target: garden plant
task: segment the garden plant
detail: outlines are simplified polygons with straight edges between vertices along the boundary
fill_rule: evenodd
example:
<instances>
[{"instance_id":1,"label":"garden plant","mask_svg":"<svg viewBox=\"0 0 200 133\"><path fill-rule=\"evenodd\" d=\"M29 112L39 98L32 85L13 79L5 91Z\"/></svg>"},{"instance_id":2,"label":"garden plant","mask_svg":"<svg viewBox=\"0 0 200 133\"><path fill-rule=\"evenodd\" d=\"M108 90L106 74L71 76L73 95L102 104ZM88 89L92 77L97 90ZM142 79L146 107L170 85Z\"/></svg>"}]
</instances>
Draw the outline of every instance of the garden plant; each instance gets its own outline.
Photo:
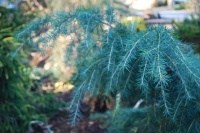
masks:
<instances>
[{"instance_id":1,"label":"garden plant","mask_svg":"<svg viewBox=\"0 0 200 133\"><path fill-rule=\"evenodd\" d=\"M180 41L173 35L173 31L162 26L148 27L146 30L138 32L133 25L125 25L116 20L114 10L110 6L107 10L102 11L97 8L87 9L81 8L68 12L56 12L45 17L33 21L18 33L16 37L22 46L28 43L39 46L43 52L48 47L52 47L59 36L64 36L70 38L70 42L66 42L67 47L65 60L67 64L70 60L74 60L75 64L68 64L76 67L76 73L73 78L75 89L74 87L71 103L68 108L71 112L71 120L72 125L76 125L82 116L81 111L82 99L89 94L92 96L97 95L113 97L116 103L113 111L113 119L116 127L112 127L107 131L124 132L135 132L139 133L146 132L150 133L159 132L178 132L182 133L187 132L195 133L200 132L200 104L199 100L200 96L200 58L194 52L191 46Z\"/></svg>"},{"instance_id":2,"label":"garden plant","mask_svg":"<svg viewBox=\"0 0 200 133\"><path fill-rule=\"evenodd\" d=\"M187 18L182 22L177 22L173 21L173 24L174 32L178 37L181 40L185 42L188 42L193 43L193 46L195 50L195 52L200 52L200 37L199 39L200 33L200 14L196 15L198 16L191 16L191 19Z\"/></svg>"},{"instance_id":3,"label":"garden plant","mask_svg":"<svg viewBox=\"0 0 200 133\"><path fill-rule=\"evenodd\" d=\"M30 91L34 80L30 75L32 68L28 65L27 54L30 51L23 51L21 48L19 43L13 37L16 31L21 28L24 24L32 19L34 15L31 14L26 16L23 13L23 11L15 9L7 9L3 7L0 7L0 133L19 133L26 132L30 123L36 121L42 121L43 123L47 123L48 117L54 115L58 110L61 105L55 101L55 94L50 93L46 94L42 93L39 89L34 91ZM23 16L23 19L20 17Z\"/></svg>"}]
</instances>

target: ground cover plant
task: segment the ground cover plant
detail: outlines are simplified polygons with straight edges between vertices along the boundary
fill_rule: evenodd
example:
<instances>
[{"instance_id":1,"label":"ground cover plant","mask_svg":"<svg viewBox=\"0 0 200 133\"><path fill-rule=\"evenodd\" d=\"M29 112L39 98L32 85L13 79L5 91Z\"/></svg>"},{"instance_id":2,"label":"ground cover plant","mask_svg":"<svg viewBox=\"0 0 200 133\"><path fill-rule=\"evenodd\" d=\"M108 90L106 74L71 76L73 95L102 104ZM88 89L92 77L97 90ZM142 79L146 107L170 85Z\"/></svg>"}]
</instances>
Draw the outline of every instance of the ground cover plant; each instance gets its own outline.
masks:
<instances>
[{"instance_id":1,"label":"ground cover plant","mask_svg":"<svg viewBox=\"0 0 200 133\"><path fill-rule=\"evenodd\" d=\"M23 46L28 42L38 46L43 50L50 46L51 47L59 36L65 36L70 38L70 41L65 43L69 46L66 50L66 63L71 60L76 60L74 65L77 69L73 79L75 86L71 102L68 108L71 112L71 121L72 125L76 125L81 117L81 113L82 97L90 95L94 96L99 95L105 97L113 97L116 102L113 112L113 117L116 122L117 127L111 127L108 131L123 132L178 132L200 132L200 104L199 100L200 88L200 61L199 57L195 55L190 45L186 45L174 37L171 30L169 30L164 27L149 27L143 31L137 32L136 28L132 25L127 26L119 22L115 18L115 14L111 7L104 11L95 8L89 9L79 8L70 12L58 12L36 20L32 22L19 32L16 36ZM40 38L35 39L39 32Z\"/></svg>"}]
</instances>

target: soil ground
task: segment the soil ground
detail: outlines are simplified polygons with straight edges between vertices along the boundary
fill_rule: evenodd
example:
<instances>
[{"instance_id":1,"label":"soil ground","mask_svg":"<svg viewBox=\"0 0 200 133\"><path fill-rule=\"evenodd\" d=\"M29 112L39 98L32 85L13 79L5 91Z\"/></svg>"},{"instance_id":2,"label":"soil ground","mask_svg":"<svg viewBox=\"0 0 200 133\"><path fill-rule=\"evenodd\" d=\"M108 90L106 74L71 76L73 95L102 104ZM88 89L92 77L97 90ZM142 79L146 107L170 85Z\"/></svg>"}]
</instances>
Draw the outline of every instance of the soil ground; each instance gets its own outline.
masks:
<instances>
[{"instance_id":1,"label":"soil ground","mask_svg":"<svg viewBox=\"0 0 200 133\"><path fill-rule=\"evenodd\" d=\"M82 118L77 126L73 127L69 124L69 120L68 113L66 111L62 111L58 114L51 118L50 119L48 124L51 126L51 130L55 131L53 132L56 133L102 133L106 130L103 126L104 121L100 120L93 120L89 119L90 113L91 113L89 109L85 111L84 110L83 118ZM69 99L70 93L63 93L58 96L59 98L59 100L64 100L65 102L69 102ZM89 106L87 104L83 106ZM89 107L84 107L87 108L91 108Z\"/></svg>"}]
</instances>

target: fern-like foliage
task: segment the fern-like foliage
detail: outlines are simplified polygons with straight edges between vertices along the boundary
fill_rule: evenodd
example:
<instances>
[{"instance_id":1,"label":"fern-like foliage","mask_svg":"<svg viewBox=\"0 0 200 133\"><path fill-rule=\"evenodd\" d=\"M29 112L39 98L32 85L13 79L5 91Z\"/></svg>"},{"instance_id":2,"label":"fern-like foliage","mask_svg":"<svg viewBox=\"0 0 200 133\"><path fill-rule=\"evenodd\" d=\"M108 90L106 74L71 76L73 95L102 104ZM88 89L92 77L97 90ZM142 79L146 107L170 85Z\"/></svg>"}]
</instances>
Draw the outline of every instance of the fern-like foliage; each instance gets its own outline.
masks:
<instances>
[{"instance_id":1,"label":"fern-like foliage","mask_svg":"<svg viewBox=\"0 0 200 133\"><path fill-rule=\"evenodd\" d=\"M60 36L66 36L72 40L68 44L68 48L66 51L66 62L71 59L76 61L77 72L75 76L76 82L76 86L71 103L70 109L73 113L71 118L72 124L76 124L81 116L81 100L85 93L90 92L91 95L102 94L107 95L111 95L117 99L116 108L116 113L119 107L123 107L123 103L130 101L136 104L138 100L143 99L145 104L141 107L135 107L141 110L135 112L142 114L133 116L140 123L132 126L137 126L137 132L143 131L146 132L156 131L150 129L155 127L157 131L163 131L200 132L200 104L199 100L200 96L200 74L199 70L200 66L200 59L194 55L192 48L188 45L184 44L171 35L172 31L162 27L149 27L144 31L138 32L132 27L126 26L116 20L113 10L110 8L103 12L96 8L90 9L85 9L81 8L71 12L57 12L51 15L47 15L45 18L41 18L32 22L15 36L23 43L29 42L41 48L45 48L48 46L53 46L54 42ZM155 119L157 126L149 127ZM119 117L124 115L119 115Z\"/></svg>"}]
</instances>

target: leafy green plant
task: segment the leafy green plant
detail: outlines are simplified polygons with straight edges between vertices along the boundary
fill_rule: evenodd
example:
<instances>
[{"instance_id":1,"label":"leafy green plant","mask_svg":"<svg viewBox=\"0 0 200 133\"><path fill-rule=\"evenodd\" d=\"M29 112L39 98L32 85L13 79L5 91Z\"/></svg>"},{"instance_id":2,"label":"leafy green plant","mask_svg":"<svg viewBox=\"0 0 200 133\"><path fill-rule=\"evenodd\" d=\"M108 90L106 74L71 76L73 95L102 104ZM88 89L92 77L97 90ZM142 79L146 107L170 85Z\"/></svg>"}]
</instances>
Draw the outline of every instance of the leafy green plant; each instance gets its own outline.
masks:
<instances>
[{"instance_id":1,"label":"leafy green plant","mask_svg":"<svg viewBox=\"0 0 200 133\"><path fill-rule=\"evenodd\" d=\"M186 45L172 36L172 32L164 27L148 27L145 31L137 32L133 27L129 27L120 23L116 20L112 9L110 8L103 12L96 8L90 9L85 9L81 8L71 12L58 12L32 22L16 36L21 43L31 42L34 37L35 33L40 32L41 37L33 43L40 44L43 49L53 45L57 37L62 36L66 36L71 38L66 54L67 59L75 60L75 65L77 69L77 73L74 77L76 87L75 87L72 99L69 108L72 112L71 117L71 121L74 126L78 121L81 116L81 101L85 94L88 95L88 91L92 95L105 95L114 97L116 101L115 109L113 110L113 114L117 119L120 124L122 122L126 124L118 125L123 127L118 131L129 132L199 132L200 119L199 115L200 109L199 103L200 75L199 71L200 65L200 61L199 57L195 56L193 51L190 45ZM125 122L125 116L127 119Z\"/></svg>"},{"instance_id":2,"label":"leafy green plant","mask_svg":"<svg viewBox=\"0 0 200 133\"><path fill-rule=\"evenodd\" d=\"M198 17L191 16L191 19L186 19L182 22L177 22L173 21L173 26L175 33L179 38L180 39L184 41L185 42L189 42L194 43L194 47L198 53L199 51L200 53L200 37L199 39L200 33L200 15L196 16Z\"/></svg>"}]
</instances>

